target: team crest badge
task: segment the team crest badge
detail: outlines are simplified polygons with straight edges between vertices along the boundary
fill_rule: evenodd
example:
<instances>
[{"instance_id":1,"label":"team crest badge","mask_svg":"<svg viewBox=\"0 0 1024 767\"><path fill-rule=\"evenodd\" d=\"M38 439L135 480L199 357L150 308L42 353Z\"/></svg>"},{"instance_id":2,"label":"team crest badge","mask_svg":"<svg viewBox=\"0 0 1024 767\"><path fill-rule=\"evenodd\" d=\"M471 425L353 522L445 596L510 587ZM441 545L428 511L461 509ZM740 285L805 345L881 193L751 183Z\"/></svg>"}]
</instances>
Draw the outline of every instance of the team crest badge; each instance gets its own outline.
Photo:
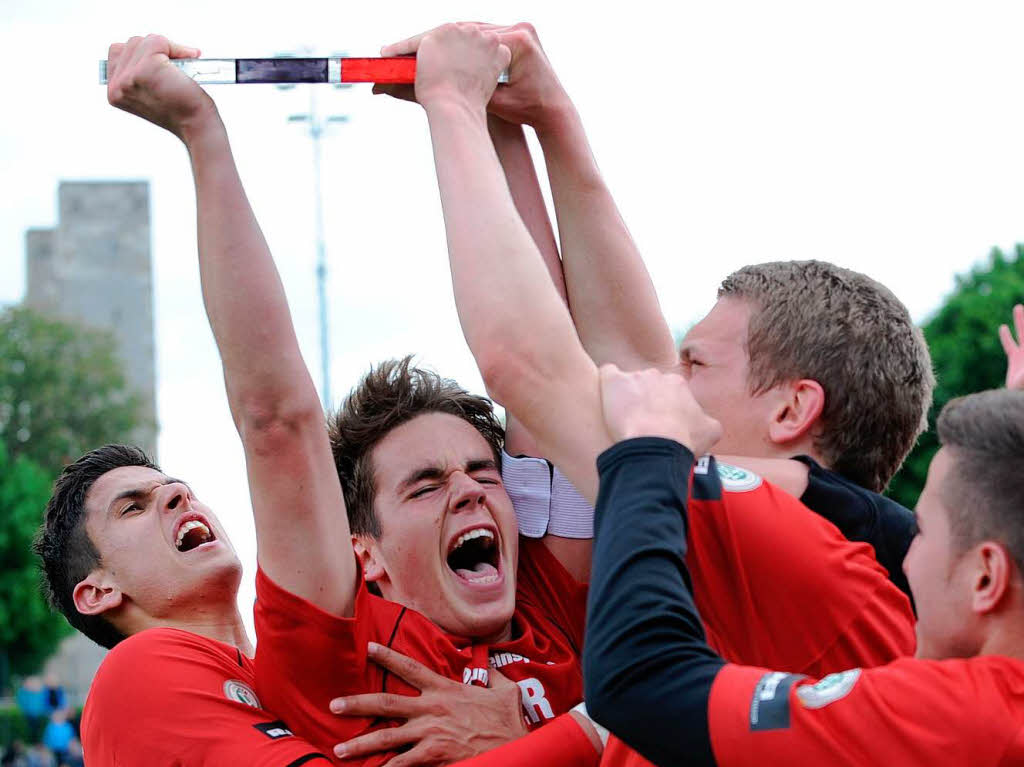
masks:
<instances>
[{"instance_id":1,"label":"team crest badge","mask_svg":"<svg viewBox=\"0 0 1024 767\"><path fill-rule=\"evenodd\" d=\"M244 704L254 708L261 708L261 705L255 693L250 686L239 680L229 680L224 683L223 689L225 696L230 700Z\"/></svg>"},{"instance_id":2,"label":"team crest badge","mask_svg":"<svg viewBox=\"0 0 1024 767\"><path fill-rule=\"evenodd\" d=\"M744 492L754 490L764 482L760 476L743 468L727 464L716 462L717 471L723 488L731 492Z\"/></svg>"},{"instance_id":3,"label":"team crest badge","mask_svg":"<svg viewBox=\"0 0 1024 767\"><path fill-rule=\"evenodd\" d=\"M819 709L841 699L850 693L861 675L861 669L854 669L839 673L833 673L823 678L815 684L797 687L796 694L804 707L810 709Z\"/></svg>"}]
</instances>

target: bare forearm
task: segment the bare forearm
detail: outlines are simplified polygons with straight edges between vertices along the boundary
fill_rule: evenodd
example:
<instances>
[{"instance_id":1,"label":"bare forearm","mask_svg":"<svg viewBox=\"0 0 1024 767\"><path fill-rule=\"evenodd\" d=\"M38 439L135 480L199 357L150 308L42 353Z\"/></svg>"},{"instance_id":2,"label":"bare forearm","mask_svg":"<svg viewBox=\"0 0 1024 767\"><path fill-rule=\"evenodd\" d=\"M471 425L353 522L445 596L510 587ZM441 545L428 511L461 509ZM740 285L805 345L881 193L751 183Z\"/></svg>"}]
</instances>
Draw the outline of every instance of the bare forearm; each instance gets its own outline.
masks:
<instances>
[{"instance_id":1,"label":"bare forearm","mask_svg":"<svg viewBox=\"0 0 1024 767\"><path fill-rule=\"evenodd\" d=\"M605 442L597 384L597 370L581 348L568 312L553 286L533 241L517 213L491 143L483 115L445 104L428 112L447 233L456 302L463 330L490 391L535 437L539 446L585 493L596 492L596 474L593 468L594 442ZM563 403L572 401L575 407L567 411Z\"/></svg>"},{"instance_id":2,"label":"bare forearm","mask_svg":"<svg viewBox=\"0 0 1024 767\"><path fill-rule=\"evenodd\" d=\"M672 335L664 320L650 276L597 166L578 115L569 103L559 110L558 117L538 130L538 136L545 155L560 234L563 265L570 304L577 331L585 349L598 365L611 362L625 368L660 367L665 369L675 365L676 357Z\"/></svg>"},{"instance_id":3,"label":"bare forearm","mask_svg":"<svg viewBox=\"0 0 1024 767\"><path fill-rule=\"evenodd\" d=\"M554 349L563 348L576 340L570 316L551 285L551 281L535 245L516 210L481 115L471 114L459 105L444 104L428 111L452 268L453 283L464 334L477 359L497 357L498 346L517 355L527 355L540 367L558 363Z\"/></svg>"},{"instance_id":4,"label":"bare forearm","mask_svg":"<svg viewBox=\"0 0 1024 767\"><path fill-rule=\"evenodd\" d=\"M507 122L492 115L488 115L488 129L497 155L505 175L515 207L538 249L553 284L564 303L568 303L565 282L558 248L525 134L523 126Z\"/></svg>"},{"instance_id":5,"label":"bare forearm","mask_svg":"<svg viewBox=\"0 0 1024 767\"><path fill-rule=\"evenodd\" d=\"M564 304L568 304L561 261L556 241L527 142L523 126L507 122L493 115L487 115L487 125L495 151L504 172L515 207L538 249L553 284ZM541 452L532 436L514 416L507 413L505 447L509 454L539 456ZM520 307L525 315L530 307Z\"/></svg>"},{"instance_id":6,"label":"bare forearm","mask_svg":"<svg viewBox=\"0 0 1024 767\"><path fill-rule=\"evenodd\" d=\"M192 163L197 199L197 222L202 290L208 316L222 358L230 405L237 421L242 411L251 407L272 418L274 408L308 400L316 395L299 351L282 284L267 245L245 193L231 153L227 134L218 116L214 115L188 136L186 142Z\"/></svg>"}]
</instances>

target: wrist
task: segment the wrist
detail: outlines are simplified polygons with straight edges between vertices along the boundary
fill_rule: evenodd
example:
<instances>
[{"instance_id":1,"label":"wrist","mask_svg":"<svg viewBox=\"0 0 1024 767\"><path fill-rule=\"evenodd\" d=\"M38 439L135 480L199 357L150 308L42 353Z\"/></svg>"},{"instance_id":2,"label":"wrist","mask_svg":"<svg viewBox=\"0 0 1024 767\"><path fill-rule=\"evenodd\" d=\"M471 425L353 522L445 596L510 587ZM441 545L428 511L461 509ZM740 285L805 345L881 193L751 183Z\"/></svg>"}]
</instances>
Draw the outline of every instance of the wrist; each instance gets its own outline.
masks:
<instances>
[{"instance_id":1,"label":"wrist","mask_svg":"<svg viewBox=\"0 0 1024 767\"><path fill-rule=\"evenodd\" d=\"M558 140L576 132L582 125L579 115L572 101L564 94L544 104L538 111L537 117L532 121L531 125L534 129L540 142Z\"/></svg>"},{"instance_id":2,"label":"wrist","mask_svg":"<svg viewBox=\"0 0 1024 767\"><path fill-rule=\"evenodd\" d=\"M215 103L211 99L207 99L193 114L181 121L174 132L182 141L190 152L198 145L208 142L211 138L223 135L226 131Z\"/></svg>"},{"instance_id":3,"label":"wrist","mask_svg":"<svg viewBox=\"0 0 1024 767\"><path fill-rule=\"evenodd\" d=\"M485 125L487 120L486 105L476 101L464 93L453 88L439 88L425 95L417 94L417 98L427 115L428 120L439 119L461 119L465 118L476 120Z\"/></svg>"}]
</instances>

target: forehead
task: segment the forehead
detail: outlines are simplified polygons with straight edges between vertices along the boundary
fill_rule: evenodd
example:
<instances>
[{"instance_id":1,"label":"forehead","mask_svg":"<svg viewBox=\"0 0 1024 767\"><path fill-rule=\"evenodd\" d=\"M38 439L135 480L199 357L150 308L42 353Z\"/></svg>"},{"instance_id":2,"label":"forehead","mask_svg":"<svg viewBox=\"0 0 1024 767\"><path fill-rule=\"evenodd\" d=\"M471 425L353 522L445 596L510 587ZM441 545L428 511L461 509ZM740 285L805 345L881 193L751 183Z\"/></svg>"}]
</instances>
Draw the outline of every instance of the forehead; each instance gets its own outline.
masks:
<instances>
[{"instance_id":1,"label":"forehead","mask_svg":"<svg viewBox=\"0 0 1024 767\"><path fill-rule=\"evenodd\" d=\"M469 461L493 460L493 452L488 442L471 424L456 416L444 413L428 413L416 417L389 432L376 446L371 455L374 474L379 488L393 487L403 480L411 471L428 466L443 468L463 465Z\"/></svg>"},{"instance_id":2,"label":"forehead","mask_svg":"<svg viewBox=\"0 0 1024 767\"><path fill-rule=\"evenodd\" d=\"M86 496L85 505L88 512L95 510L104 511L113 499L120 493L149 485L162 484L166 483L169 478L161 472L147 467L139 466L125 466L111 470L102 475L93 483Z\"/></svg>"},{"instance_id":3,"label":"forehead","mask_svg":"<svg viewBox=\"0 0 1024 767\"><path fill-rule=\"evenodd\" d=\"M741 299L725 297L718 300L710 312L687 333L682 342L682 348L700 345L725 345L742 347L746 341L751 311L749 303Z\"/></svg>"}]
</instances>

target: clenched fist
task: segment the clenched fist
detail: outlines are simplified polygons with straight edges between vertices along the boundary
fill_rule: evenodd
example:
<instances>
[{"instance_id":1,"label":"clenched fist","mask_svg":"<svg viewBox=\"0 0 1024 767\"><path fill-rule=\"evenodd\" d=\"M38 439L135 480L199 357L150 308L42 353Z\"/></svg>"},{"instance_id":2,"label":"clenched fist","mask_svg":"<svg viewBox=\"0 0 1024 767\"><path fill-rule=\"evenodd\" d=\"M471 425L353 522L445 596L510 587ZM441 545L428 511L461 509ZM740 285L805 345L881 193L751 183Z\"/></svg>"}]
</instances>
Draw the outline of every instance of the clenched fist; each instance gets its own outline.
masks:
<instances>
[{"instance_id":1,"label":"clenched fist","mask_svg":"<svg viewBox=\"0 0 1024 767\"><path fill-rule=\"evenodd\" d=\"M636 437L651 436L672 439L686 446L697 456L707 453L721 436L721 425L704 412L693 396L685 379L680 375L651 369L635 372L623 372L613 364L600 367L600 381L603 413L608 431L616 442Z\"/></svg>"}]
</instances>

